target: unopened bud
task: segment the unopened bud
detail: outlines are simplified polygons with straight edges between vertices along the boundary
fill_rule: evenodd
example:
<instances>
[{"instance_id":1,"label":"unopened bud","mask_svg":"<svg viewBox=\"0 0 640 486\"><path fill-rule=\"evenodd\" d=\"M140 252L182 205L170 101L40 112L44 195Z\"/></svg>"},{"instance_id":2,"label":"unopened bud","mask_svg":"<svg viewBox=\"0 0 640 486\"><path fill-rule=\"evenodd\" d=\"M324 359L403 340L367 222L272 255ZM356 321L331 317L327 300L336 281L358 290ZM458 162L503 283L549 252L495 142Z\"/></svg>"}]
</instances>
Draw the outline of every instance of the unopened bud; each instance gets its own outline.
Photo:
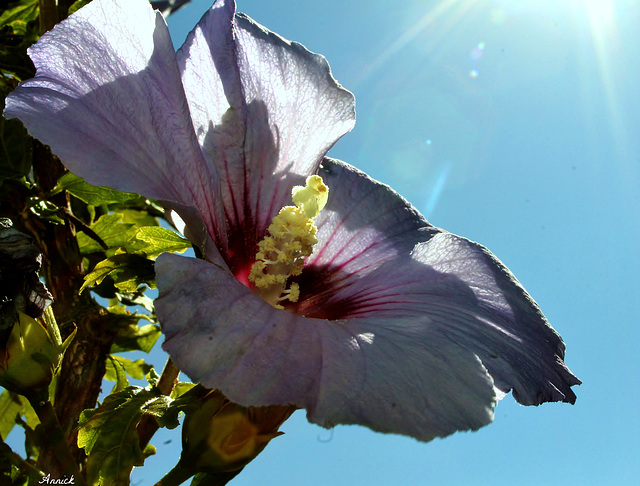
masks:
<instances>
[{"instance_id":1,"label":"unopened bud","mask_svg":"<svg viewBox=\"0 0 640 486\"><path fill-rule=\"evenodd\" d=\"M9 390L29 397L48 386L60 366L65 348L67 347L73 335L63 343L51 309L47 308L42 317L35 319L18 311L18 319L15 323L4 348L0 350L0 385Z\"/></svg>"},{"instance_id":2,"label":"unopened bud","mask_svg":"<svg viewBox=\"0 0 640 486\"><path fill-rule=\"evenodd\" d=\"M277 428L290 416L294 409L288 406L244 407L231 402L218 391L209 391L201 400L199 408L187 411L183 427L183 449L181 461L183 467L188 467L198 472L228 472L240 470L260 453L266 446L270 440L282 434Z\"/></svg>"}]
</instances>

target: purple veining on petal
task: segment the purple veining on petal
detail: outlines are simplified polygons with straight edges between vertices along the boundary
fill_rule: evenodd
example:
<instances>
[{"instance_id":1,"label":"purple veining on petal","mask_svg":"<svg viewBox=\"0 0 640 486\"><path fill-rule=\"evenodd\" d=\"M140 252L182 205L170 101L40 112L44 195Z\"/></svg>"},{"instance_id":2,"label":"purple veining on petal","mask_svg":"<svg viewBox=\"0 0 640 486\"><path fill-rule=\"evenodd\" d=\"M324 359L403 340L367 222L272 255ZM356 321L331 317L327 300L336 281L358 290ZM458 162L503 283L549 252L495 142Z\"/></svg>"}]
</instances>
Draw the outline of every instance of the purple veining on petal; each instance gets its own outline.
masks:
<instances>
[{"instance_id":1,"label":"purple veining on petal","mask_svg":"<svg viewBox=\"0 0 640 486\"><path fill-rule=\"evenodd\" d=\"M417 243L427 240L440 230L428 224L407 201L400 197L387 186L373 181L363 173L340 162L325 159L320 173L330 188L328 204L317 219L318 231L318 243L313 254L309 257L303 274L297 279L301 289L301 302L294 307L298 313L315 315L314 306L320 306L320 315L343 316L347 308L352 306L353 300L334 308L327 302L329 294L334 295L342 288L348 287L352 281L365 277L386 261L411 252Z\"/></svg>"},{"instance_id":2,"label":"purple veining on petal","mask_svg":"<svg viewBox=\"0 0 640 486\"><path fill-rule=\"evenodd\" d=\"M331 188L326 219L319 221L319 243L302 275L297 278L301 293L300 302L287 305L291 311L311 317L348 321L372 317L393 319L414 316L430 316L454 342L462 343L479 356L503 391L514 390L514 397L523 404L536 404L549 400L576 401L570 386L580 383L563 364L564 346L559 336L549 325L537 306L507 269L484 247L431 226L403 199L387 187L372 180L362 173L340 162L324 159L324 175ZM353 245L358 234L371 244ZM373 195L376 206L360 203ZM336 241L341 243L327 250L326 245Z\"/></svg>"},{"instance_id":3,"label":"purple veining on petal","mask_svg":"<svg viewBox=\"0 0 640 486\"><path fill-rule=\"evenodd\" d=\"M221 179L220 191L216 202L200 201L199 206L213 205L217 202L220 207L219 217L207 222L210 234L219 247L226 249L230 247L227 237L229 232L228 223L228 215L219 201L229 196L228 179L225 167L229 158L241 158L244 133L246 129L242 114L245 110L244 101L241 95L241 82L237 68L233 27L233 18L235 11L234 2L218 2L207 12L189 35L181 48L176 53L184 87L197 138L208 164L215 168Z\"/></svg>"},{"instance_id":4,"label":"purple veining on petal","mask_svg":"<svg viewBox=\"0 0 640 486\"><path fill-rule=\"evenodd\" d=\"M483 247L430 226L401 196L344 163L325 159L322 170L332 187L326 215L320 222L319 245L299 279L302 302L286 306L289 312L274 309L236 281L226 267L168 256L158 260L157 271L160 297L155 304L167 339L164 346L190 378L220 389L234 400L249 406L289 402L307 409L309 419L326 427L341 423L358 423L379 431L403 433L425 441L460 430L475 429L491 421L495 402L494 385L504 392L513 389L514 397L523 404L537 404L546 401L576 401L570 386L580 383L563 364L564 344L514 277ZM355 204L375 194L376 207ZM366 239L363 245L354 244L354 234ZM222 303L215 298L223 292L227 298Z\"/></svg>"},{"instance_id":5,"label":"purple veining on petal","mask_svg":"<svg viewBox=\"0 0 640 486\"><path fill-rule=\"evenodd\" d=\"M353 95L339 86L330 73L329 66L323 57L309 52L301 45L287 41L242 15L234 17L234 3L219 1L206 13L177 54L184 86L198 139L209 162L215 166L221 179L220 199L224 207L223 221L214 221L213 236L237 276L248 272L247 267L253 261L258 241L264 236L271 219L283 205L290 204L291 188L317 169L321 159L338 138L352 128L355 120Z\"/></svg>"},{"instance_id":6,"label":"purple veining on petal","mask_svg":"<svg viewBox=\"0 0 640 486\"><path fill-rule=\"evenodd\" d=\"M476 356L441 334L439 329L409 318L390 320L382 318L356 319L347 322L308 318L272 307L234 279L227 269L201 261L170 255L162 255L157 262L158 282L161 293L155 304L166 338L163 346L189 376L207 386L219 388L232 400L245 405L288 403L307 409L309 420L326 427L342 423L362 424L378 431L400 433L426 440L450 434L458 430L474 430L492 421L495 401L492 379ZM223 291L227 299L217 298Z\"/></svg>"}]
</instances>

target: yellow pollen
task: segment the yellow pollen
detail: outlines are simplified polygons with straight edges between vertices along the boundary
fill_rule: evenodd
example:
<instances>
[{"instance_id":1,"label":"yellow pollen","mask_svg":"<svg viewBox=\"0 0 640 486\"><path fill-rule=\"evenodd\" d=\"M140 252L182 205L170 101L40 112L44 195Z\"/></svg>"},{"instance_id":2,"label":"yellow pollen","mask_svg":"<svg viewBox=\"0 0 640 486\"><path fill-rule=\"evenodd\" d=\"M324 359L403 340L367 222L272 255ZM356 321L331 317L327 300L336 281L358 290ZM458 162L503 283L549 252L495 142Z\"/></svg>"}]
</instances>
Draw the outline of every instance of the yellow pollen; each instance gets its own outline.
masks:
<instances>
[{"instance_id":1,"label":"yellow pollen","mask_svg":"<svg viewBox=\"0 0 640 486\"><path fill-rule=\"evenodd\" d=\"M288 300L295 303L298 299L300 291L297 283L293 282L287 290L287 279L291 276L296 276L301 274L305 258L312 254L313 247L317 242L317 228L313 220L326 205L328 198L328 189L320 176L314 175L307 178L305 186L295 186L292 191L292 198L295 206L284 206L274 218L268 229L268 235L258 245L256 261L252 267L248 278L255 286L255 292L275 307L282 308L279 302Z\"/></svg>"}]
</instances>

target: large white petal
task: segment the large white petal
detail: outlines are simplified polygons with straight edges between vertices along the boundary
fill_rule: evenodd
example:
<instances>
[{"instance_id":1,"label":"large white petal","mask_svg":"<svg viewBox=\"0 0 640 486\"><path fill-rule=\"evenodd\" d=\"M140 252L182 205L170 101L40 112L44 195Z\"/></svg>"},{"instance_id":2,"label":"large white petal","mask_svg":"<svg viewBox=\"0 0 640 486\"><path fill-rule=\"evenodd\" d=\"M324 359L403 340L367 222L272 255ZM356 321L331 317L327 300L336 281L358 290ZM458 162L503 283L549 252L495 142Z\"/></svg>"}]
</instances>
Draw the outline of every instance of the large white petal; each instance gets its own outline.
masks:
<instances>
[{"instance_id":1,"label":"large white petal","mask_svg":"<svg viewBox=\"0 0 640 486\"><path fill-rule=\"evenodd\" d=\"M287 41L242 15L234 16L235 6L232 0L218 0L190 34L177 54L196 133L209 161L216 167L221 179L221 195L226 215L218 226L229 225L228 232L243 232L248 255L252 258L257 243L254 236L262 237L272 218L283 205L290 204L291 188L316 170L326 151L345 133L353 127L355 116L353 95L339 86L331 75L327 61L321 56L311 53L299 44ZM228 248L235 253L242 252L243 241L226 241L226 232L219 230L215 237L224 250Z\"/></svg>"},{"instance_id":2,"label":"large white petal","mask_svg":"<svg viewBox=\"0 0 640 486\"><path fill-rule=\"evenodd\" d=\"M226 268L198 260L171 255L162 255L156 265L160 294L156 307L166 340L163 346L182 370L193 380L221 390L233 401L245 405L292 404L308 409L309 420L327 427L339 424L361 424L378 431L399 433L425 440L463 430L476 429L492 421L495 398L492 380L477 357L441 333L428 317L389 320L375 318L340 321L306 318L270 306L233 278Z\"/></svg>"},{"instance_id":3,"label":"large white petal","mask_svg":"<svg viewBox=\"0 0 640 486\"><path fill-rule=\"evenodd\" d=\"M22 83L7 99L5 116L19 118L32 135L51 147L69 169L94 184L140 193L148 197L170 200L189 205L215 199L216 175L204 164L202 153L194 133L168 29L161 15L153 11L146 0L95 0L47 33L28 52L38 70L35 77Z\"/></svg>"},{"instance_id":4,"label":"large white petal","mask_svg":"<svg viewBox=\"0 0 640 486\"><path fill-rule=\"evenodd\" d=\"M503 264L485 248L464 238L434 228L405 200L388 187L375 181L356 169L339 161L325 160L320 172L330 187L328 204L318 219L318 244L298 281L300 285L300 302L290 306L293 311L308 316L332 319L381 318L404 319L411 315L419 321L427 319L444 335L479 356L502 391L513 390L514 397L523 404L537 404L547 401L576 401L571 386L580 383L564 365L564 343L547 321L537 305Z\"/></svg>"}]
</instances>

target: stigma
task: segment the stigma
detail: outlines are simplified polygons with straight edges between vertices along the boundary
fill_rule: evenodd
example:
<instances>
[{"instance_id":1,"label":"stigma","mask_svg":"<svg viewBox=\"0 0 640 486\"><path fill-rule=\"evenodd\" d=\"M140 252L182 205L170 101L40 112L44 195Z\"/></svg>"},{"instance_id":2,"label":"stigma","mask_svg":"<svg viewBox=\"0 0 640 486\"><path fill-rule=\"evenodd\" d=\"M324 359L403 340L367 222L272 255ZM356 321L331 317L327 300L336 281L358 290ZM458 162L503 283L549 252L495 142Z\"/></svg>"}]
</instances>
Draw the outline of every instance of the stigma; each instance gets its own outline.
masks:
<instances>
[{"instance_id":1,"label":"stigma","mask_svg":"<svg viewBox=\"0 0 640 486\"><path fill-rule=\"evenodd\" d=\"M249 281L254 284L254 292L276 308L283 308L280 302L288 301L297 302L300 293L298 284L294 282L288 285L289 277L301 274L305 258L310 256L317 241L317 229L314 220L327 203L329 189L318 174L307 177L305 186L295 186L292 190L292 199L295 206L284 206L274 218L268 229L269 235L259 242L255 261L248 276Z\"/></svg>"}]
</instances>

